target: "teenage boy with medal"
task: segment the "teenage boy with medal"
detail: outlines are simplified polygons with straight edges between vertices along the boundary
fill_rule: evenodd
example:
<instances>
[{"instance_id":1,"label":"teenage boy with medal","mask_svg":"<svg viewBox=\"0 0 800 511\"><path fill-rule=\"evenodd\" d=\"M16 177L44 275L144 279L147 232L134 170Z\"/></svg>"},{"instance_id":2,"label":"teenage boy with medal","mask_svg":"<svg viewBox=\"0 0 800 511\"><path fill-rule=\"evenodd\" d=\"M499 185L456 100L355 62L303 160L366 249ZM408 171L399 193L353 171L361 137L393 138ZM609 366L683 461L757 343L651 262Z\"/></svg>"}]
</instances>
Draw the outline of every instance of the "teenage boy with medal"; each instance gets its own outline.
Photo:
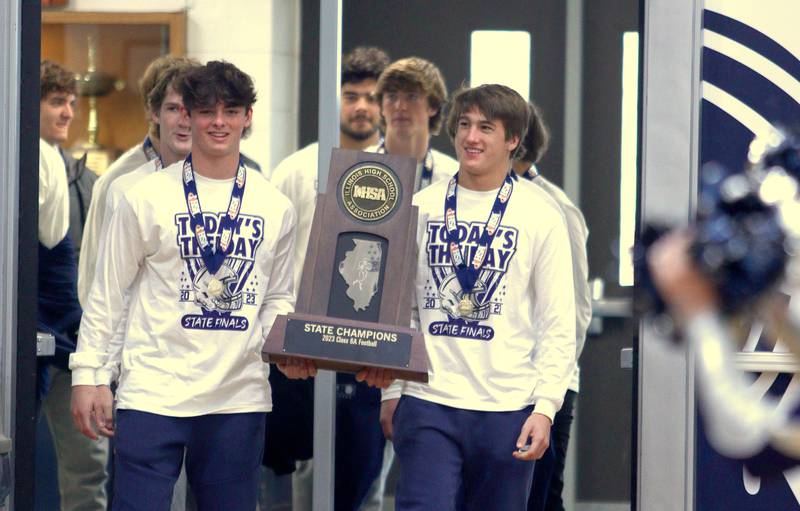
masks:
<instances>
[{"instance_id":1,"label":"teenage boy with medal","mask_svg":"<svg viewBox=\"0 0 800 511\"><path fill-rule=\"evenodd\" d=\"M384 127L385 137L379 144L366 150L386 154L396 154L414 157L418 163L418 172L415 178L415 192L429 185L433 182L450 178L458 169L458 163L453 158L430 147L430 137L439 133L444 117L444 107L447 101L447 89L442 74L436 65L429 61L418 57L410 57L395 61L386 68L378 80L375 94L380 106L381 121Z\"/></svg>"},{"instance_id":2,"label":"teenage boy with medal","mask_svg":"<svg viewBox=\"0 0 800 511\"><path fill-rule=\"evenodd\" d=\"M76 392L82 384L92 389L106 377L109 342L118 326L124 331L116 417L99 407L75 418L84 434L91 435L94 428L116 437L114 509L166 510L186 452L186 472L199 509L253 510L256 506L258 473L264 444L264 418L272 407L267 366L261 362L260 349L276 315L291 312L294 300L291 256L294 239L295 215L289 201L258 173L242 164L239 148L243 132L250 126L255 93L251 78L227 62L212 62L186 72L179 87L192 129L192 152L187 158L148 176L124 195L112 218L82 323L78 349L71 361ZM126 291L129 295L127 324L120 325Z\"/></svg>"},{"instance_id":3,"label":"teenage boy with medal","mask_svg":"<svg viewBox=\"0 0 800 511\"><path fill-rule=\"evenodd\" d=\"M446 84L442 73L434 63L419 57L409 57L395 61L387 67L378 79L376 90L376 97L380 106L380 115L385 134L384 141L366 150L384 154L395 154L413 157L418 163L412 192L416 192L436 181L447 180L458 171L458 162L451 157L430 147L430 138L440 132L444 119L444 111L448 96ZM391 381L391 373L385 372L382 379L370 371L365 381L370 385L385 388ZM380 423L384 436L391 441L391 416L384 412L380 414ZM384 455L382 474L384 478L392 465L396 465L393 451L387 449ZM391 448L391 442L386 443Z\"/></svg>"},{"instance_id":4,"label":"teenage boy with medal","mask_svg":"<svg viewBox=\"0 0 800 511\"><path fill-rule=\"evenodd\" d=\"M523 179L531 181L540 187L558 204L565 217L571 246L576 316L576 361L580 357L591 316L591 291L588 280L588 265L586 247L588 229L583 214L560 188L539 174L536 165L546 151L549 143L549 132L544 123L540 109L533 103L528 103L529 119L528 130L513 164L514 171ZM551 445L535 466L533 482L527 511L554 510L565 510L562 498L563 484L563 474L573 418L573 409L580 382L580 370L576 363L561 409L555 415L551 432Z\"/></svg>"},{"instance_id":5,"label":"teenage boy with medal","mask_svg":"<svg viewBox=\"0 0 800 511\"><path fill-rule=\"evenodd\" d=\"M167 98L166 87L176 74L199 65L196 60L184 57L162 56L150 63L139 82L145 114L149 127L143 142L132 147L110 165L104 174L95 182L92 199L87 216L82 243L78 271L78 293L81 304L85 304L97 269L98 251L103 239L102 232L110 218L106 213L107 197L110 186L120 177L129 174L149 162L168 165L179 159L183 159L190 149L190 140L173 140L165 139L164 144L174 146L175 158L170 162L169 148L162 148L161 130L165 120L163 106Z\"/></svg>"},{"instance_id":6,"label":"teenage boy with medal","mask_svg":"<svg viewBox=\"0 0 800 511\"><path fill-rule=\"evenodd\" d=\"M557 205L538 186L511 173L511 158L525 132L528 118L526 103L515 91L500 85L485 85L456 92L446 124L461 165L453 179L436 183L416 194L413 203L418 206L418 257L414 312L425 337L430 366L428 383L396 382L384 393L383 411L394 417L391 430L400 468L396 502L397 510L526 509L534 463L548 446L552 418L560 407L575 364L575 317L570 249L564 218Z\"/></svg>"},{"instance_id":7,"label":"teenage boy with medal","mask_svg":"<svg viewBox=\"0 0 800 511\"><path fill-rule=\"evenodd\" d=\"M98 204L99 199L94 196L89 217L93 222L102 222L102 227L98 230L96 224L92 226L93 237L99 245L107 237L111 217L125 193L150 174L185 158L191 150L191 131L181 95L177 91L183 73L200 65L194 60L169 58L162 65L155 63L150 66L156 68L145 75L142 84L149 83L146 101L151 111L152 137L148 136L143 144L143 150L148 160L133 171L124 164L114 167L113 181L107 177L100 187L105 201L102 207ZM109 411L114 403L110 384L118 379L122 338L122 333L119 329L109 346L104 380L96 382L97 388L93 391L83 385L73 390L71 407L73 415L86 416L94 406ZM100 246L90 241L83 245L96 260ZM91 267L91 272L82 276L85 281L93 280L95 269ZM83 270L89 272L88 264ZM101 210L105 212L101 215L97 214ZM127 162L134 161L132 156ZM159 151L154 150L157 144ZM126 321L123 315L122 324ZM89 293L89 287L84 292Z\"/></svg>"},{"instance_id":8,"label":"teenage boy with medal","mask_svg":"<svg viewBox=\"0 0 800 511\"><path fill-rule=\"evenodd\" d=\"M148 96L148 103L152 111L151 120L158 138L159 151L156 152L149 136L144 143L145 151L148 155L148 162L136 169L118 177L107 188L105 220L104 229L101 230L101 239L105 237L108 222L125 192L131 189L141 180L151 174L184 159L191 150L191 129L189 119L181 95L178 90L183 74L192 69L199 66L199 62L191 61L179 66L171 67L163 72L159 81Z\"/></svg>"}]
</instances>

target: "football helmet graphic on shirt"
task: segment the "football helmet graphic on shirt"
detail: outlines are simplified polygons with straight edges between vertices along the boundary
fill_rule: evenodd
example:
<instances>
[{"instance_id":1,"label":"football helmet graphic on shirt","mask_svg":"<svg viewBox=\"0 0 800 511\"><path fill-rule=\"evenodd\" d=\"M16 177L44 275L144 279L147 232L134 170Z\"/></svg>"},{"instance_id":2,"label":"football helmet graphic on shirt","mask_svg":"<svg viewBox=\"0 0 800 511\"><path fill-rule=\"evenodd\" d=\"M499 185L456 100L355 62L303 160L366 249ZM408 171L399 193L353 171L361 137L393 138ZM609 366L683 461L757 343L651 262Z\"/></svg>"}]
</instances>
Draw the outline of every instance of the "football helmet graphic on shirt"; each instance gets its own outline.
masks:
<instances>
[{"instance_id":1,"label":"football helmet graphic on shirt","mask_svg":"<svg viewBox=\"0 0 800 511\"><path fill-rule=\"evenodd\" d=\"M222 312L228 312L241 309L243 301L243 296L241 291L236 291L238 283L238 274L224 263L216 273L216 279L220 281L222 285L222 292L216 295L209 292L209 284L215 276L210 274L205 267L198 271L194 279L193 284L195 303L201 306L204 310Z\"/></svg>"},{"instance_id":2,"label":"football helmet graphic on shirt","mask_svg":"<svg viewBox=\"0 0 800 511\"><path fill-rule=\"evenodd\" d=\"M456 319L460 318L465 320L478 321L487 319L489 315L489 306L490 302L487 299L487 288L485 284L481 279L477 279L472 292L467 295L472 305L472 311L468 314L463 314L459 309L459 305L465 294L455 273L451 273L443 280L439 290L439 295L441 307L451 318Z\"/></svg>"}]
</instances>

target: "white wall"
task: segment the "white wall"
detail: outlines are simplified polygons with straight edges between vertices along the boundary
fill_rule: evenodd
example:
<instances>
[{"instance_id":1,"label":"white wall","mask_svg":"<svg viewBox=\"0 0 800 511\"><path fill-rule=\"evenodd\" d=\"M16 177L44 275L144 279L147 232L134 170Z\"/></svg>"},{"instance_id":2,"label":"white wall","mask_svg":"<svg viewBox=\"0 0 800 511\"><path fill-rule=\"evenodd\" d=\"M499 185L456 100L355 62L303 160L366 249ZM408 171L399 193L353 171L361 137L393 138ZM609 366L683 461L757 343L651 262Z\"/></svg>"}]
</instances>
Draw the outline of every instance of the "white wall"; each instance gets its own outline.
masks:
<instances>
[{"instance_id":1,"label":"white wall","mask_svg":"<svg viewBox=\"0 0 800 511\"><path fill-rule=\"evenodd\" d=\"M232 62L253 77L259 99L254 108L254 122L251 136L242 143L242 151L260 163L266 174L284 157L296 149L297 143L300 8L299 3L293 0L71 0L69 9L84 11L168 12L187 10L187 54L202 61L222 59Z\"/></svg>"}]
</instances>

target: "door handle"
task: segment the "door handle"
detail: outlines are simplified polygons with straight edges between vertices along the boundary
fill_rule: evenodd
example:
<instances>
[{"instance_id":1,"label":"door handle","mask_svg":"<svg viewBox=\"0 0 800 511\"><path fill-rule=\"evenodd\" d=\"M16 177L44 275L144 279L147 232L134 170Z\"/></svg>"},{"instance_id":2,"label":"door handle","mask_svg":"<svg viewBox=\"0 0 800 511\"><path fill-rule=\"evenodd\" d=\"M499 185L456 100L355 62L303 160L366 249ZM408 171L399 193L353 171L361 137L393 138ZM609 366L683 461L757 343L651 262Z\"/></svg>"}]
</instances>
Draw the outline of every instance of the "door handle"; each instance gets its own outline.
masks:
<instances>
[{"instance_id":1,"label":"door handle","mask_svg":"<svg viewBox=\"0 0 800 511\"><path fill-rule=\"evenodd\" d=\"M594 300L592 302L592 309L593 317L625 318L632 317L632 301L628 298L604 298L606 299Z\"/></svg>"},{"instance_id":2,"label":"door handle","mask_svg":"<svg viewBox=\"0 0 800 511\"><path fill-rule=\"evenodd\" d=\"M603 318L628 318L632 317L632 303L630 298L604 298L604 281L600 278L591 279L590 285L592 292L592 318L587 331L588 334L599 335L603 333Z\"/></svg>"},{"instance_id":3,"label":"door handle","mask_svg":"<svg viewBox=\"0 0 800 511\"><path fill-rule=\"evenodd\" d=\"M630 347L620 349L620 367L623 369L633 369L633 349L634 348Z\"/></svg>"},{"instance_id":4,"label":"door handle","mask_svg":"<svg viewBox=\"0 0 800 511\"><path fill-rule=\"evenodd\" d=\"M37 332L37 357L51 356L55 354L55 338L53 334L42 332Z\"/></svg>"}]
</instances>

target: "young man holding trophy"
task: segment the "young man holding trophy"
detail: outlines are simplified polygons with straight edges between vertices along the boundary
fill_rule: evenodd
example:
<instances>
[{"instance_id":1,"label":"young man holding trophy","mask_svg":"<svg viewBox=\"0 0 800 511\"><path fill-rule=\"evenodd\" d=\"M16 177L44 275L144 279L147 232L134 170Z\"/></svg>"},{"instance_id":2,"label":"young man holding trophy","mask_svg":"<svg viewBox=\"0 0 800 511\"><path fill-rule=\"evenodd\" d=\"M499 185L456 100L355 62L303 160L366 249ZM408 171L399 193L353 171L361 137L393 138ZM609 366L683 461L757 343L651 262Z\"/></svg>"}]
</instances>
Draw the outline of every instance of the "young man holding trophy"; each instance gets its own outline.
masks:
<instances>
[{"instance_id":1,"label":"young man holding trophy","mask_svg":"<svg viewBox=\"0 0 800 511\"><path fill-rule=\"evenodd\" d=\"M169 509L172 491L186 451L186 468L190 486L203 509L253 510L256 504L257 476L264 444L264 414L272 408L267 370L258 353L276 315L292 310L294 298L291 259L294 240L295 216L292 206L271 184L243 164L239 148L244 131L250 126L255 93L251 78L229 63L215 61L187 72L179 87L190 120L193 150L185 159L147 177L126 193L114 213L99 256L98 273L87 300L78 348L72 359L75 422L86 436L95 436L95 431L116 437L114 509ZM97 386L107 377L108 345L118 327L124 330L116 418L112 418L110 402ZM125 292L130 294L127 323L121 324Z\"/></svg>"},{"instance_id":2,"label":"young man holding trophy","mask_svg":"<svg viewBox=\"0 0 800 511\"><path fill-rule=\"evenodd\" d=\"M550 197L537 186L511 172L511 161L528 125L528 105L516 92L502 85L486 85L456 92L446 125L459 159L459 172L449 180L433 184L415 195L414 204L419 208L417 273L413 315L424 335L429 364L429 383L396 381L384 394L383 413L387 433L392 435L400 467L396 505L397 510L525 509L535 461L548 447L552 419L560 407L575 364L575 318L570 247L563 215Z\"/></svg>"}]
</instances>

